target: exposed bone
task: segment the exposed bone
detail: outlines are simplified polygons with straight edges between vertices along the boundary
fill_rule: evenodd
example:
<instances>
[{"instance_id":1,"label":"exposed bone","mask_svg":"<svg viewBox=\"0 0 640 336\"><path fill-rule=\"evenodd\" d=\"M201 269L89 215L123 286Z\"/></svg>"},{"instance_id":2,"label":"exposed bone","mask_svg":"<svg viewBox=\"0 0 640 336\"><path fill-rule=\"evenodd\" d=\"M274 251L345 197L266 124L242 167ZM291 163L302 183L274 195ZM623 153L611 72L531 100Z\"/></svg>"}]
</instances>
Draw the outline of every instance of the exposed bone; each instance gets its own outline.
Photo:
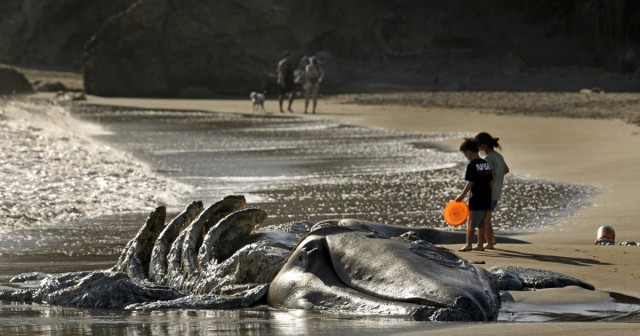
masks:
<instances>
[{"instance_id":1,"label":"exposed bone","mask_svg":"<svg viewBox=\"0 0 640 336\"><path fill-rule=\"evenodd\" d=\"M189 291L195 294L210 294L218 292L223 286L237 285L251 283L269 283L275 276L282 267L287 258L290 254L291 250L274 246L270 246L265 240L261 242L245 246L235 253L232 258L228 258L223 263L209 265L209 269L201 274L201 277L191 284L192 289Z\"/></svg>"},{"instance_id":2,"label":"exposed bone","mask_svg":"<svg viewBox=\"0 0 640 336\"><path fill-rule=\"evenodd\" d=\"M185 230L181 232L172 245L168 256L167 275L167 284L174 288L181 288L183 281L198 273L195 251L199 248L207 231L221 219L244 206L246 203L244 196L227 196L223 200L219 201L212 205L200 214Z\"/></svg>"},{"instance_id":3,"label":"exposed bone","mask_svg":"<svg viewBox=\"0 0 640 336\"><path fill-rule=\"evenodd\" d=\"M223 261L229 257L243 245L248 241L250 235L264 220L267 216L266 212L260 209L251 208L238 211L233 213L221 220L213 227L209 231L204 238L198 253L198 262L201 270L206 268L210 261L214 263Z\"/></svg>"},{"instance_id":4,"label":"exposed bone","mask_svg":"<svg viewBox=\"0 0 640 336\"><path fill-rule=\"evenodd\" d=\"M167 266L167 257L171 246L181 232L202 212L204 208L201 201L194 201L186 207L184 211L174 218L164 229L156 241L151 254L149 273L149 279L154 282L160 284L165 284L166 280Z\"/></svg>"},{"instance_id":5,"label":"exposed bone","mask_svg":"<svg viewBox=\"0 0 640 336\"><path fill-rule=\"evenodd\" d=\"M160 206L151 212L144 226L139 230L137 234L126 246L117 263L111 271L127 273L132 278L144 280L148 278L152 249L158 237L164 228L166 216L166 207Z\"/></svg>"}]
</instances>

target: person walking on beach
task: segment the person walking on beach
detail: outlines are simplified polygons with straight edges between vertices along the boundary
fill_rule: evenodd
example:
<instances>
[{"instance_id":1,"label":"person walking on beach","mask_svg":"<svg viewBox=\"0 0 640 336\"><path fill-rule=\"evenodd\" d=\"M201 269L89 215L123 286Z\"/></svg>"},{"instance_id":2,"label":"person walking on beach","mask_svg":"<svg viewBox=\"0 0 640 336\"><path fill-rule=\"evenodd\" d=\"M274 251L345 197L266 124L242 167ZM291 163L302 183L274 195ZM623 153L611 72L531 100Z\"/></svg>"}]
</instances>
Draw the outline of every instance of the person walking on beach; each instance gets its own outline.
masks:
<instances>
[{"instance_id":1,"label":"person walking on beach","mask_svg":"<svg viewBox=\"0 0 640 336\"><path fill-rule=\"evenodd\" d=\"M288 52L286 52L283 59L278 62L277 71L277 82L279 89L279 102L280 112L284 113L283 106L283 102L286 96L288 100L288 111L293 112L291 107L294 99L294 71L291 60L291 54Z\"/></svg>"},{"instance_id":2,"label":"person walking on beach","mask_svg":"<svg viewBox=\"0 0 640 336\"><path fill-rule=\"evenodd\" d=\"M483 248L490 249L494 249L495 239L492 224L492 215L496 208L499 201L500 201L504 182L504 175L509 174L509 169L502 155L495 150L496 148L501 150L501 146L498 142L499 138L495 138L486 132L480 132L475 137L478 143L480 151L485 153L484 159L490 166L493 178L493 187L491 195L492 199L491 204L491 209L487 214L485 220L485 230L486 244Z\"/></svg>"},{"instance_id":3,"label":"person walking on beach","mask_svg":"<svg viewBox=\"0 0 640 336\"><path fill-rule=\"evenodd\" d=\"M463 190L456 199L457 202L463 201L468 192L472 192L469 198L469 208L470 212L467 224L466 245L458 250L463 252L473 250L481 251L484 250L483 241L485 228L484 226L485 218L491 207L491 193L493 186L493 178L489 164L479 156L479 146L476 138L465 138L460 146L460 150L469 161L469 163L466 168L465 176L466 184ZM478 242L476 247L472 249L472 242L476 227L478 230Z\"/></svg>"},{"instance_id":4,"label":"person walking on beach","mask_svg":"<svg viewBox=\"0 0 640 336\"><path fill-rule=\"evenodd\" d=\"M316 110L317 101L317 97L319 90L320 84L324 76L324 72L318 63L318 59L314 56L309 58L309 63L305 67L305 76L306 80L305 85L305 108L304 113L306 114L308 110L309 100L312 99L312 113L315 114Z\"/></svg>"}]
</instances>

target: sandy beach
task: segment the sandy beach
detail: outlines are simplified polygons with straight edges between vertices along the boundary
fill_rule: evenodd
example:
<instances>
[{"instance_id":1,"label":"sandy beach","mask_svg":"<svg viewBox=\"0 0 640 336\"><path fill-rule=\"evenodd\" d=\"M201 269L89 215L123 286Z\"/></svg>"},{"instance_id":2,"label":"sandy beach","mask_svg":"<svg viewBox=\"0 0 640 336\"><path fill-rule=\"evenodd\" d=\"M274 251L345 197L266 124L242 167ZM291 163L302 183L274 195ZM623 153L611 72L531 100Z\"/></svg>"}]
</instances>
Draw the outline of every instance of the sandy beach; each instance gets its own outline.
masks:
<instances>
[{"instance_id":1,"label":"sandy beach","mask_svg":"<svg viewBox=\"0 0 640 336\"><path fill-rule=\"evenodd\" d=\"M320 101L317 115L292 114L297 117L314 118L339 118L346 122L368 126L411 131L450 131L474 133L484 130L501 138L503 153L512 172L542 179L595 186L599 192L589 200L590 206L568 217L559 219L550 229L518 237L532 244L501 244L493 251L465 253L461 255L469 260L484 262L487 268L496 265L515 265L557 271L593 284L598 290L640 297L640 248L621 246L594 246L596 231L600 225L612 225L616 230L616 241L640 241L640 229L636 222L640 216L639 197L636 191L640 185L640 176L637 172L640 162L637 150L640 144L640 128L621 119L632 119L634 114L614 117L601 115L600 119L587 118L555 111L556 116L538 116L509 114L508 109L499 114L486 108L432 107L398 103L358 103L355 96L326 97ZM92 104L116 105L145 108L186 109L235 113L250 113L251 108L249 100L195 100L102 98L90 96L88 102ZM600 334L605 330L628 335L636 331L636 324L617 324L576 325L572 323L543 323L534 326L542 332L583 335ZM485 325L446 331L452 334L497 334L495 326ZM500 334L512 334L520 326L500 324ZM384 100L386 94L356 96L367 101ZM267 111L275 111L278 103L272 99L266 103ZM547 99L550 94L538 93L530 99ZM297 100L294 104L294 111L300 111L303 101ZM550 304L562 302L562 298L546 298ZM457 148L458 141L451 141L445 144L453 149ZM572 105L560 106L560 110L572 111ZM454 250L459 246L445 246ZM601 99L606 102L606 93Z\"/></svg>"},{"instance_id":2,"label":"sandy beach","mask_svg":"<svg viewBox=\"0 0 640 336\"><path fill-rule=\"evenodd\" d=\"M0 2L0 262L0 334L151 334L380 336L385 335L637 335L640 324L640 120L640 1L457 1L405 2L369 1L366 7L354 2L132 1L4 1ZM509 170L493 222L496 241L494 249L461 251L468 225L449 226L443 217L444 207L464 189L467 160L458 149L463 139L485 131L498 139ZM358 242L362 234L329 227L326 240L259 231L307 232L314 225L344 218L403 227L404 244L414 239L416 227L454 255L426 251L424 241L411 241L410 254L396 241ZM178 224L184 204L213 205L228 195L246 211L226 221L203 216ZM615 228L615 244L595 245L602 226ZM305 113L305 90L317 93L321 94L312 114ZM292 93L296 100L286 113L278 99L278 92ZM267 96L261 112L254 111L249 92ZM527 268L510 284L508 266ZM226 293L231 293L244 308L226 306ZM417 264L415 255L440 265ZM470 276L450 272L453 264ZM131 277L131 295L122 283ZM374 238L397 239L373 231ZM229 280L233 268L242 280ZM227 212L226 204L210 211ZM163 299L198 294L175 301Z\"/></svg>"}]
</instances>

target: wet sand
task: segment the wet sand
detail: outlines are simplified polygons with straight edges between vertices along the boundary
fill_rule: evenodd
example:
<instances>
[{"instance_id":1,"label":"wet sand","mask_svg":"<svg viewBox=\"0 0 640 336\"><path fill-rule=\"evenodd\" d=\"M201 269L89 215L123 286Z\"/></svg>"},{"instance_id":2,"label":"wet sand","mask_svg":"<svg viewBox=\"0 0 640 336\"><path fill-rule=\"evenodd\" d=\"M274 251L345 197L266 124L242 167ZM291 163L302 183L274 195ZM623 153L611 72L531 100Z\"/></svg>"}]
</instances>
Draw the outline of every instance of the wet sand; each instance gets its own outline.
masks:
<instances>
[{"instance_id":1,"label":"wet sand","mask_svg":"<svg viewBox=\"0 0 640 336\"><path fill-rule=\"evenodd\" d=\"M342 96L323 99L318 104L318 114L304 116L308 118L336 118L361 125L411 131L440 132L467 132L471 135L479 131L486 131L501 138L503 152L512 172L536 178L594 186L600 191L588 200L591 205L567 217L559 218L551 228L518 237L532 243L527 245L499 244L494 251L464 253L463 257L473 261L484 261L487 268L496 265L514 265L553 270L581 279L592 284L599 290L618 293L640 298L640 247L608 246L593 246L597 227L607 224L615 226L617 242L627 240L640 241L640 212L638 190L640 179L637 169L640 165L640 157L637 153L640 143L640 129L635 125L622 120L634 120L634 98L616 104L628 104L620 116L583 112L583 114L601 119L586 119L574 114L575 106L569 98L566 103L553 94L540 93L527 95L533 106L537 100L555 99L557 103L553 113L531 113L522 116L514 109L512 114L506 106L499 114L483 105L483 99L491 94L478 95L477 108L471 102L461 107L456 105L445 106L424 104L401 99L372 101L369 96L358 102L351 96ZM249 100L178 100L128 99L89 97L89 103L149 108L184 109L238 113L250 113L251 106ZM625 335L636 334L637 324L608 323L586 324L564 323L545 323L526 326L530 332L555 333L570 335L594 335L612 331ZM446 327L447 334L510 335L518 332L522 327L516 324L475 325ZM607 94L603 94L603 104L589 107L594 111L607 109ZM274 99L266 103L267 111L275 111L277 107ZM443 144L454 149L459 142L449 141ZM299 100L294 103L294 110L299 111L303 102ZM428 334L425 332L409 333L415 335ZM373 98L385 98L383 93ZM459 246L446 246L453 249Z\"/></svg>"}]
</instances>

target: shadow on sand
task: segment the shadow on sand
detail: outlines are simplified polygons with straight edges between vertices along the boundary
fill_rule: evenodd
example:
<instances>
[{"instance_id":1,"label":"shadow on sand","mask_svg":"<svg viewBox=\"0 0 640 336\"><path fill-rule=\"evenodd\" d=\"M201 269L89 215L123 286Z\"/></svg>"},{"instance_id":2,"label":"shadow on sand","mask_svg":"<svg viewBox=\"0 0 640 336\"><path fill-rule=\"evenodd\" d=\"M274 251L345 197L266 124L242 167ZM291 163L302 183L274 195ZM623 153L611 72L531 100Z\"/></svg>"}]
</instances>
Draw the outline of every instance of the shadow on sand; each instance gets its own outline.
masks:
<instances>
[{"instance_id":1,"label":"shadow on sand","mask_svg":"<svg viewBox=\"0 0 640 336\"><path fill-rule=\"evenodd\" d=\"M606 265L610 265L610 263L603 263L597 260L588 258L578 258L563 256L554 255L550 255L531 253L527 253L516 251L497 248L494 251L494 255L498 257L507 258L523 258L530 259L542 262L560 263L563 264L579 266Z\"/></svg>"}]
</instances>

